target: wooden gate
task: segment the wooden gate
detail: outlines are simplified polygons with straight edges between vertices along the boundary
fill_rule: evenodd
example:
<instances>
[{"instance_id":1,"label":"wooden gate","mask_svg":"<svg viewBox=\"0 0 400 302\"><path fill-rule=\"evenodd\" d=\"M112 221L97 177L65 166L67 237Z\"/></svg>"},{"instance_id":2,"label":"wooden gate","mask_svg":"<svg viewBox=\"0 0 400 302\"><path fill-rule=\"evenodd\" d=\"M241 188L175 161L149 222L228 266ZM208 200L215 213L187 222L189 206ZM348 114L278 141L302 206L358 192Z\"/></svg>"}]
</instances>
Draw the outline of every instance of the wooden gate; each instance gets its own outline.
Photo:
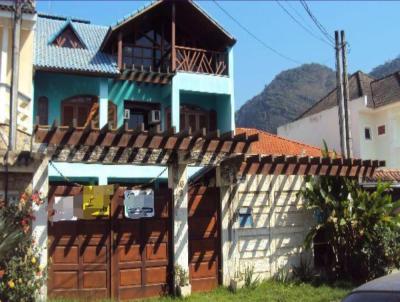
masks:
<instances>
[{"instance_id":1,"label":"wooden gate","mask_svg":"<svg viewBox=\"0 0 400 302\"><path fill-rule=\"evenodd\" d=\"M111 217L93 220L68 221L49 223L49 255L50 259L48 289L49 297L77 297L81 298L90 297L90 299L103 298L130 299L161 295L169 292L171 277L170 257L171 227L170 215L171 203L171 191L165 187L155 191L155 217L136 220L131 220L123 218L123 193L126 187L118 187L112 199ZM55 196L74 196L82 193L81 187L61 186L51 186L49 197L49 209L51 210Z\"/></svg>"},{"instance_id":2,"label":"wooden gate","mask_svg":"<svg viewBox=\"0 0 400 302\"><path fill-rule=\"evenodd\" d=\"M66 297L78 297L102 298L110 296L110 248L111 244L110 235L110 222L108 218L92 220L65 221L49 223L48 233L49 239L49 267L48 290L49 296ZM49 209L51 209L56 196L74 196L82 193L82 187L62 186L51 186L49 194Z\"/></svg>"},{"instance_id":3,"label":"wooden gate","mask_svg":"<svg viewBox=\"0 0 400 302\"><path fill-rule=\"evenodd\" d=\"M218 188L207 187L203 186L192 186L189 190L189 253L190 278L193 291L206 291L217 287L221 280L220 271L220 201Z\"/></svg>"},{"instance_id":4,"label":"wooden gate","mask_svg":"<svg viewBox=\"0 0 400 302\"><path fill-rule=\"evenodd\" d=\"M170 263L171 222L169 218L170 217L171 201L172 194L170 189L164 188L160 188L155 193L155 217L135 220L123 218L123 193L126 188L119 188L116 193L112 202L112 214L113 212L112 225L113 248L112 255L112 270L113 298L125 299L140 298L167 294L169 292L172 270Z\"/></svg>"}]
</instances>

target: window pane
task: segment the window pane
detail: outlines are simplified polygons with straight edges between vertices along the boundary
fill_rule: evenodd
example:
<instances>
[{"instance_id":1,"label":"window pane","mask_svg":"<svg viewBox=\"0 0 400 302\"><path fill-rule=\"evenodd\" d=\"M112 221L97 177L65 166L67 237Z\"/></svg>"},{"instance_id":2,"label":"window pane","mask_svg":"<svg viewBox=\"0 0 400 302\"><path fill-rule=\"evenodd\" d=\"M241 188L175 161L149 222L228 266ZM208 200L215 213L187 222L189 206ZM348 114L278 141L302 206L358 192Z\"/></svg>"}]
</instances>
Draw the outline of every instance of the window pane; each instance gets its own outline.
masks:
<instances>
[{"instance_id":1,"label":"window pane","mask_svg":"<svg viewBox=\"0 0 400 302\"><path fill-rule=\"evenodd\" d=\"M366 140L370 140L371 138L371 132L370 128L365 128L365 138Z\"/></svg>"},{"instance_id":2,"label":"window pane","mask_svg":"<svg viewBox=\"0 0 400 302\"><path fill-rule=\"evenodd\" d=\"M180 130L183 130L187 128L186 121L186 115L184 114L180 114Z\"/></svg>"},{"instance_id":3,"label":"window pane","mask_svg":"<svg viewBox=\"0 0 400 302\"><path fill-rule=\"evenodd\" d=\"M206 116L204 115L199 115L199 125L200 129L205 128L207 129L208 128Z\"/></svg>"},{"instance_id":4,"label":"window pane","mask_svg":"<svg viewBox=\"0 0 400 302\"><path fill-rule=\"evenodd\" d=\"M130 118L128 121L128 126L130 129L134 129L138 127L143 123L145 123L145 118L144 113L136 112L133 111L135 110L131 110L130 117Z\"/></svg>"},{"instance_id":5,"label":"window pane","mask_svg":"<svg viewBox=\"0 0 400 302\"><path fill-rule=\"evenodd\" d=\"M77 109L77 126L79 127L83 127L85 124L88 117L88 108L85 106L79 106Z\"/></svg>"},{"instance_id":6,"label":"window pane","mask_svg":"<svg viewBox=\"0 0 400 302\"><path fill-rule=\"evenodd\" d=\"M189 117L189 125L193 131L196 130L197 130L196 123L197 125L196 120L196 115L192 114L190 114Z\"/></svg>"}]
</instances>

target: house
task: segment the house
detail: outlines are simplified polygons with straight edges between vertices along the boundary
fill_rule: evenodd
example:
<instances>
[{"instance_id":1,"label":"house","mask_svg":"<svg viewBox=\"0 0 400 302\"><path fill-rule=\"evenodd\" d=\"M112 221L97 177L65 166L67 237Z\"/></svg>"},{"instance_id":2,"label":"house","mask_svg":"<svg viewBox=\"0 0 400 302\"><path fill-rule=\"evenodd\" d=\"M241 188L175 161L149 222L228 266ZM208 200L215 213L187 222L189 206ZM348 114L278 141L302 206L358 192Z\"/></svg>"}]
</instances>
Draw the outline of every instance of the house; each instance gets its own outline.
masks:
<instances>
[{"instance_id":1,"label":"house","mask_svg":"<svg viewBox=\"0 0 400 302\"><path fill-rule=\"evenodd\" d=\"M382 159L386 161L386 166L393 169L400 169L400 159L398 155L400 151L400 85L398 72L380 79L374 79L368 75L358 71L349 78L349 85L350 95L349 110L353 157L361 158ZM323 98L292 122L278 128L278 134L286 138L299 140L312 145L321 146L324 139L330 147L340 153L340 141L336 88Z\"/></svg>"},{"instance_id":2,"label":"house","mask_svg":"<svg viewBox=\"0 0 400 302\"><path fill-rule=\"evenodd\" d=\"M360 174L371 175L383 162L324 158L318 148L252 129L234 128L233 56L234 38L193 1L158 1L148 5L110 27L94 25L87 20L42 14L37 15L33 53L33 121L31 134L32 154L43 156L33 175L33 187L43 195L44 204L34 206L33 236L41 252L41 265L48 265L48 278L41 297L64 297L130 299L161 295L174 291L177 284L176 272L178 266L187 277L192 291L206 291L221 285L227 285L247 267L254 267L257 275L263 278L273 277L282 267L297 265L302 257L312 257L302 249L302 242L313 219L297 193L308 175L336 175L356 177ZM132 194L146 194L149 205L138 208L128 206Z\"/></svg>"},{"instance_id":3,"label":"house","mask_svg":"<svg viewBox=\"0 0 400 302\"><path fill-rule=\"evenodd\" d=\"M32 191L32 175L40 164L40 157L28 152L31 148L31 136L33 121L32 109L33 105L33 85L32 81L33 67L33 52L34 30L36 19L35 5L34 1L21 1L20 21L17 26L14 19L16 1L0 1L0 109L0 200L7 199L13 200L19 196L19 190ZM17 102L16 111L17 116L15 134L15 145L12 149L9 143L10 110L11 96L14 92ZM13 56L13 48L18 52L18 56ZM19 66L16 73L14 66Z\"/></svg>"}]
</instances>

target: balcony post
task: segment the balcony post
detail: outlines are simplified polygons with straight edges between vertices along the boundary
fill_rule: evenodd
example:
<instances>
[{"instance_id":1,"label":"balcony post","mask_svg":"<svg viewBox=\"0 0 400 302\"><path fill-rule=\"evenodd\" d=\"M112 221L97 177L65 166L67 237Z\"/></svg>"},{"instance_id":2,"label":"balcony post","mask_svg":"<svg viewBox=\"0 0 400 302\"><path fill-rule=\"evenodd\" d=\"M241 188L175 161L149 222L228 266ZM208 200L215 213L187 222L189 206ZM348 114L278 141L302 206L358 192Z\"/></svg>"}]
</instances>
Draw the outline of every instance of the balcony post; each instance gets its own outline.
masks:
<instances>
[{"instance_id":1,"label":"balcony post","mask_svg":"<svg viewBox=\"0 0 400 302\"><path fill-rule=\"evenodd\" d=\"M171 34L171 48L172 72L175 72L176 68L176 23L175 25L176 13L175 2L172 2L172 7Z\"/></svg>"},{"instance_id":2,"label":"balcony post","mask_svg":"<svg viewBox=\"0 0 400 302\"><path fill-rule=\"evenodd\" d=\"M123 46L122 37L122 33L121 30L118 34L118 41L117 45L118 49L117 54L117 62L119 70L121 71L123 67Z\"/></svg>"}]
</instances>

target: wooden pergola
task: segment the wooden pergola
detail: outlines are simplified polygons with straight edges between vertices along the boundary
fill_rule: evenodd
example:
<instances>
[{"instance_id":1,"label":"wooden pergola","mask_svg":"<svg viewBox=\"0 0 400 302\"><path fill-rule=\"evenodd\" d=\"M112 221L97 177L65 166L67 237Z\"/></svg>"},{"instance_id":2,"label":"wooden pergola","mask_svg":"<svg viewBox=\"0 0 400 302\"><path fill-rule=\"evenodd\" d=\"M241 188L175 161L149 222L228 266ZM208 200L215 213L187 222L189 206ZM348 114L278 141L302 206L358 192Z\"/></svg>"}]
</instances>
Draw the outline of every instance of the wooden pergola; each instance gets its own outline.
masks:
<instances>
[{"instance_id":1,"label":"wooden pergola","mask_svg":"<svg viewBox=\"0 0 400 302\"><path fill-rule=\"evenodd\" d=\"M204 129L193 131L189 128L178 132L173 128L163 131L158 128L148 131L144 129L144 124L135 129L128 129L126 122L118 129L111 129L107 123L101 130L89 124L85 127L60 126L54 125L36 126L34 130L35 142L39 144L37 148L50 152L52 161L109 164L134 164L167 165L177 161L181 164L185 164L201 166L235 166L238 174L289 175L322 175L356 177L365 177L372 176L376 168L384 166L385 161L323 157L251 154L251 144L258 140L258 134L250 135L243 133L236 136L233 131L221 134L219 130L211 131Z\"/></svg>"},{"instance_id":2,"label":"wooden pergola","mask_svg":"<svg viewBox=\"0 0 400 302\"><path fill-rule=\"evenodd\" d=\"M167 165L179 158L179 162L200 166L209 165L216 165L229 155L244 154L250 151L251 143L258 140L258 135L236 134L232 131L221 134L219 130L213 131L208 131L204 128L198 131L193 131L189 128L178 132L173 128L163 131L158 128L148 131L144 129L144 125L136 129L128 129L126 123L117 129L111 129L108 124L100 129L89 125L85 127L59 126L55 124L46 126L35 126L34 135L37 148L50 153L53 161L66 162L76 162L110 164L144 164Z\"/></svg>"},{"instance_id":3,"label":"wooden pergola","mask_svg":"<svg viewBox=\"0 0 400 302\"><path fill-rule=\"evenodd\" d=\"M251 174L274 175L312 175L331 176L354 177L367 177L372 176L377 168L385 166L385 161L372 160L350 159L323 157L301 156L273 155L250 155L242 154L224 159L221 163L222 166L235 166L239 175Z\"/></svg>"}]
</instances>

